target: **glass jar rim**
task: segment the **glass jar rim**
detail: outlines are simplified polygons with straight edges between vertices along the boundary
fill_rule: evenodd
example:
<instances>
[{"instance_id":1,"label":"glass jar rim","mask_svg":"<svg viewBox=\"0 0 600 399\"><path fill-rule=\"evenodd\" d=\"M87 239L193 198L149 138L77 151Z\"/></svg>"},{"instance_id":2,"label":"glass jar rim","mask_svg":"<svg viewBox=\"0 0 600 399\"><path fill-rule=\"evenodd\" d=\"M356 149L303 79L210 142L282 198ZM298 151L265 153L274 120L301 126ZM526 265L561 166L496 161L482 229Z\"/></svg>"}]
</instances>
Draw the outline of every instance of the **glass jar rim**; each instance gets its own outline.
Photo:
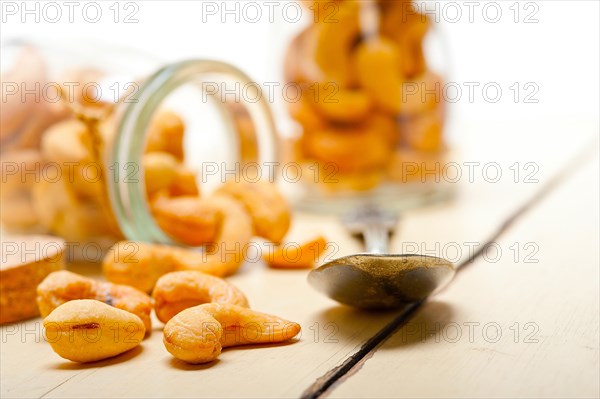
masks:
<instances>
[{"instance_id":1,"label":"glass jar rim","mask_svg":"<svg viewBox=\"0 0 600 399\"><path fill-rule=\"evenodd\" d=\"M146 79L140 86L135 101L119 104L123 108L119 117L114 140L108 153L107 167L106 176L115 175L114 179L106 178L109 199L113 213L121 231L127 239L171 245L181 245L166 234L156 223L150 211L146 197L145 184L143 179L130 179L119 175L118 171L122 172L128 168L138 176L145 176L141 160L151 119L163 101L173 92L186 83L198 82L208 75L232 79L257 90L259 89L246 74L239 69L225 62L203 59L193 59L178 62L165 66ZM257 100L253 102L242 100L252 120L258 146L258 162L276 164L276 156L277 138L274 120L266 100L263 96L256 96ZM226 124L224 104L218 101L223 119ZM199 89L203 91L203 85L198 85Z\"/></svg>"}]
</instances>

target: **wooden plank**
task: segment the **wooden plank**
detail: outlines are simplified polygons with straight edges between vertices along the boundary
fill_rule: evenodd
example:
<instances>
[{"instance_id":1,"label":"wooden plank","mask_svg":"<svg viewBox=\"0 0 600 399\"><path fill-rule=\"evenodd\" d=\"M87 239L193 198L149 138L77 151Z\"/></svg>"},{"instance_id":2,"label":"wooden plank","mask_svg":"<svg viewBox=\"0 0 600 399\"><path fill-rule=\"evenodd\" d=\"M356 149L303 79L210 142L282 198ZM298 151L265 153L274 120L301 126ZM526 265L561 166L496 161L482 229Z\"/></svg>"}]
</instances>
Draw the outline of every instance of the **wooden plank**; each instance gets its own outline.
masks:
<instances>
[{"instance_id":1,"label":"wooden plank","mask_svg":"<svg viewBox=\"0 0 600 399\"><path fill-rule=\"evenodd\" d=\"M301 339L294 344L261 348L234 349L226 350L215 364L208 366L187 366L173 360L162 344L162 324L155 319L153 335L142 344L142 350L97 364L81 366L64 361L54 354L41 337L41 320L37 319L21 324L3 327L1 355L2 367L2 397L79 396L87 397L108 396L218 396L220 392L240 396L252 396L257 382L264 378L266 370L292 374L298 380L311 373L320 374L333 366L338 359L352 353L362 340L372 335L390 319L391 315L363 315L357 320L359 327L348 337L325 327L327 316L319 311L334 303L308 288L305 278L306 271L285 271L267 270L263 263L246 265L243 272L230 279L247 294L253 308L279 315L288 319L300 321L304 329ZM282 384L264 384L259 391L255 391L256 396L278 396L290 388L285 380L278 379ZM342 236L336 223L329 224L325 221L320 223L320 230L328 237ZM98 275L97 266L79 265L74 270L87 275ZM344 243L343 237L337 242L351 252L356 250L352 242ZM337 318L339 323L351 324L348 314L340 314ZM314 347L320 348L318 362L314 362ZM307 225L315 231L313 222L307 221ZM120 375L127 375L128 379L114 379ZM295 226L295 230L300 230L302 226ZM304 369L304 373L296 373L300 369Z\"/></svg>"},{"instance_id":2,"label":"wooden plank","mask_svg":"<svg viewBox=\"0 0 600 399\"><path fill-rule=\"evenodd\" d=\"M516 160L523 166L526 162L535 162L539 172L535 176L539 180L534 183L526 183L522 180L514 181L513 177L491 184L481 179L462 185L460 199L450 206L431 207L414 211L407 214L395 239L395 249L400 252L414 251L427 253L448 258L460 265L468 261L491 242L495 247L497 238L517 219L564 179L588 157L594 155L598 146L593 126L581 125L579 130L574 131L574 140L559 148L556 142L540 140L532 133L517 139L509 133L503 136L505 142L493 142L498 135L494 128L487 129L491 133L489 145L477 151L475 146L472 150L476 157L464 158L471 162L480 162L484 165L491 160L504 166L503 171L509 170ZM365 343L360 351L327 373L306 389L302 396L309 397L319 396L363 358L371 356L371 352L389 334L405 321L411 317L415 307L410 306L375 336ZM529 126L524 126L525 131L550 133L562 131L566 126L556 126L547 130L535 130ZM473 144L482 137L468 136L466 143ZM508 143L520 143L510 151L506 150ZM499 130L507 129L505 125L493 125ZM453 254L452 248L459 248ZM577 145L580 151L574 150Z\"/></svg>"},{"instance_id":3,"label":"wooden plank","mask_svg":"<svg viewBox=\"0 0 600 399\"><path fill-rule=\"evenodd\" d=\"M520 252L506 250L497 261L481 259L471 268L464 270L448 288L423 306L410 321L348 373L326 396L339 397L598 397L599 393L599 260L598 159L596 155L586 166L524 219L497 243L503 249L520 247Z\"/></svg>"},{"instance_id":4,"label":"wooden plank","mask_svg":"<svg viewBox=\"0 0 600 399\"><path fill-rule=\"evenodd\" d=\"M352 356L357 354L365 343L395 318L396 313L369 314L342 307L313 291L306 282L306 272L271 270L259 263L246 265L241 273L230 279L247 294L253 308L278 315L301 323L304 331L298 343L277 346L226 350L218 361L208 366L186 366L174 361L162 346L161 325L156 321L154 334L142 344L142 349L101 363L81 366L61 361L41 339L40 319L2 328L1 364L2 368L1 397L109 397L113 396L126 397L297 397L320 378ZM402 251L402 242L413 241L430 243L456 241L483 242L521 203L539 188L539 184L511 183L510 179L497 183L489 183L480 178L473 184L464 179L456 183L461 195L455 202L407 213L401 222L399 232L393 243L393 251ZM460 159L476 162L498 162L505 171L515 161L543 160L552 155L555 160L548 168L541 168L538 176L543 181L546 176L551 176L578 147L577 143L567 143L562 148L554 143L540 144L534 152L516 131L508 134L505 126L498 125L488 129L489 136L482 137L477 126L465 131L466 148ZM360 250L359 244L349 237L333 217L297 215L291 239L307 238L321 232L339 246L338 256ZM97 270L78 268L77 270L89 275L97 274ZM512 150L515 141L526 145ZM37 335L25 333L37 330Z\"/></svg>"}]
</instances>

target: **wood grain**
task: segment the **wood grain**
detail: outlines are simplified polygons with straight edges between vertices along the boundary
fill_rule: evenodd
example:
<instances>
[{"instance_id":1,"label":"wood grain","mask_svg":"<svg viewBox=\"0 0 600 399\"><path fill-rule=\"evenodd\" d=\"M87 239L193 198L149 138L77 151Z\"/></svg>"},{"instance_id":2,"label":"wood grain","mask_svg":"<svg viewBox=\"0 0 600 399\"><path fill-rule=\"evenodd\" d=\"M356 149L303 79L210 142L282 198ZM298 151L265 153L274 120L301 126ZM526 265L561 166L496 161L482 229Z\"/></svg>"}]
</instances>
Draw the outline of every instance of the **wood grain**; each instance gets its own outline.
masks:
<instances>
[{"instance_id":1,"label":"wood grain","mask_svg":"<svg viewBox=\"0 0 600 399\"><path fill-rule=\"evenodd\" d=\"M471 268L462 272L448 288L422 307L410 321L353 370L327 394L332 397L599 397L599 303L598 200L598 158L594 157L583 170L578 172L498 242L502 249L518 244L522 252L507 251L496 261L481 259ZM538 250L524 253L522 247L527 244ZM386 384L371 384L377 380Z\"/></svg>"},{"instance_id":2,"label":"wood grain","mask_svg":"<svg viewBox=\"0 0 600 399\"><path fill-rule=\"evenodd\" d=\"M107 361L86 365L68 363L56 356L41 336L41 320L34 319L26 323L4 326L0 331L2 343L0 350L2 374L0 393L2 397L297 397L321 378L353 356L359 359L370 353L362 348L376 334L390 334L385 329L398 313L364 313L340 306L311 289L306 282L306 271L286 271L267 269L263 263L248 263L231 281L244 291L254 309L275 314L300 323L304 330L298 342L277 346L227 349L216 363L203 366L189 366L173 360L162 345L161 324L156 321L153 335L143 343L141 348ZM449 243L485 242L506 219L541 187L541 183L528 184L513 182L509 179L496 183L488 183L480 178L473 182L463 179L457 185L459 196L452 202L405 213L391 247L394 251L409 252L406 243L424 244L428 248ZM560 169L581 144L572 142L563 145L553 142L541 142L536 148L537 137L519 138L519 132L505 132L506 126L489 127L486 137L475 126L465 132L466 146L460 160L479 162L497 161L505 171L514 162L534 161L543 165L537 176L542 182ZM337 245L336 257L361 250L359 244L346 233L333 216L296 215L290 240L311 238L320 233ZM76 266L73 270L88 275L98 275L98 270L88 266ZM382 386L388 379L373 375L367 386ZM469 253L464 250L456 260L464 259ZM394 396L393 392L382 392L382 396Z\"/></svg>"},{"instance_id":3,"label":"wood grain","mask_svg":"<svg viewBox=\"0 0 600 399\"><path fill-rule=\"evenodd\" d=\"M460 200L450 205L420 209L409 213L401 225L408 228L401 228L394 241L396 250L400 252L419 252L450 259L460 266L470 265L474 259L482 256L493 257L499 237L514 224L521 222L520 218L539 203L547 195L593 156L597 155L597 140L589 130L584 129L577 131L585 145L573 143L560 149L552 146L535 146L535 135L529 135L519 139L504 136L504 146L518 142L522 145L513 151L499 151L494 159L485 150L475 151L477 161L467 158L462 162L478 162L482 165L492 162L506 166L528 159L537 165L536 182L515 181L513 175L494 184L480 177L471 184L462 184ZM392 331L409 320L418 304L403 311L379 333L363 345L360 352L345 360L305 390L302 397L319 397L333 384L343 383L343 377L347 372L354 373L353 365L359 365L372 355L382 341ZM476 142L479 138L471 137L470 143ZM503 172L511 172L510 168L503 167ZM503 247L505 252L512 249ZM452 252L455 247L459 251Z\"/></svg>"}]
</instances>

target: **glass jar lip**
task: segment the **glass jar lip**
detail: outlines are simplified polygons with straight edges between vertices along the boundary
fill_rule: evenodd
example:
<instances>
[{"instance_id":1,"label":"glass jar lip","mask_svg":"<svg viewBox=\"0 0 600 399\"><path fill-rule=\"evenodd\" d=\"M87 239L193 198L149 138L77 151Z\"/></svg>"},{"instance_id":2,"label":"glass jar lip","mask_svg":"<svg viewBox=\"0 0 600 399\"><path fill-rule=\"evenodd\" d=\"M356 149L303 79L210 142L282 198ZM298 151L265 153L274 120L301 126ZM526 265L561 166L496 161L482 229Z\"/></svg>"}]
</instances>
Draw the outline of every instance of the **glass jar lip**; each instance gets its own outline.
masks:
<instances>
[{"instance_id":1,"label":"glass jar lip","mask_svg":"<svg viewBox=\"0 0 600 399\"><path fill-rule=\"evenodd\" d=\"M164 66L142 82L139 88L135 99L129 103L120 103L114 140L107 155L107 175L115 178L107 179L108 195L112 210L122 232L127 239L171 245L182 245L171 238L157 225L150 211L145 192L144 172L141 160L148 130L152 116L167 96L186 83L196 82L208 75L234 79L244 84L252 83L252 79L239 69L225 62L205 59L192 59L178 62ZM263 96L255 102L243 101L253 121L259 149L259 162L276 163L276 143L277 139L274 121L268 105ZM132 172L137 177L129 181L128 176L122 176L123 172ZM202 85L198 85L199 90L203 90Z\"/></svg>"}]
</instances>

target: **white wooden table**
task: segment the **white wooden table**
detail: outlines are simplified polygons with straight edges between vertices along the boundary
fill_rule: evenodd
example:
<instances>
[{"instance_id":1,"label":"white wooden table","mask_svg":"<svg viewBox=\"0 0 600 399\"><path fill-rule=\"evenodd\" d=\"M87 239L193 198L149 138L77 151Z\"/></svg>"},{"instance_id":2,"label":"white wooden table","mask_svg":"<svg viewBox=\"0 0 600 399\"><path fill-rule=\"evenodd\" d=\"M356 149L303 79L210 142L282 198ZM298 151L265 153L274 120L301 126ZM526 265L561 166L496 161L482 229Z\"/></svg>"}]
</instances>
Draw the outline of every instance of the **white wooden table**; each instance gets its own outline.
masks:
<instances>
[{"instance_id":1,"label":"white wooden table","mask_svg":"<svg viewBox=\"0 0 600 399\"><path fill-rule=\"evenodd\" d=\"M161 323L154 319L154 333L137 349L107 361L83 365L67 362L55 355L43 339L40 319L4 326L0 330L1 397L453 397L597 397L599 393L599 239L597 126L583 127L572 133L570 141L559 142L540 139L546 131L523 125L520 131L496 124L481 138L479 125L464 129L465 144L458 160L474 162L497 162L508 175L512 164L532 162L538 166L537 183L514 182L512 175L494 184L479 178L458 183L458 195L455 201L405 213L391 246L398 252L417 248L451 258L459 264L470 261L445 290L417 307L389 313L365 313L341 306L309 288L305 271L272 270L259 263L246 265L239 274L230 279L246 293L253 307L301 323L303 331L297 342L280 345L226 349L217 362L197 367L175 361L162 345ZM296 215L291 236L299 238L318 231L339 246L339 256L361 249L333 217ZM99 275L97 266L75 266L73 270L90 275ZM468 250L486 247L482 254ZM552 126L558 130L569 126Z\"/></svg>"}]
</instances>

